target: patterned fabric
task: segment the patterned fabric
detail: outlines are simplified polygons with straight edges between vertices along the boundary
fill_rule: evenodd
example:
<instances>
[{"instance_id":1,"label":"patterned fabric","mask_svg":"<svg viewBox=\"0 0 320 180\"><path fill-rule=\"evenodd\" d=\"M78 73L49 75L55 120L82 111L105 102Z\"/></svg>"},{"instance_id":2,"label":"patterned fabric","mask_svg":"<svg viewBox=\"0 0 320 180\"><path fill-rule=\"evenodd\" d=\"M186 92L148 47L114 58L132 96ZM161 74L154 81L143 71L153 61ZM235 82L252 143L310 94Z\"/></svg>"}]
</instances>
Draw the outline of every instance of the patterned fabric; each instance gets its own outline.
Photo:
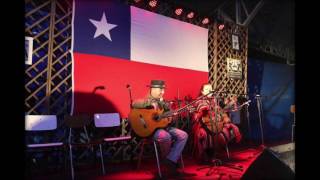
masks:
<instances>
[{"instance_id":1,"label":"patterned fabric","mask_svg":"<svg viewBox=\"0 0 320 180\"><path fill-rule=\"evenodd\" d=\"M237 126L227 121L223 115L221 108L217 105L217 101L212 98L210 99L200 100L195 104L196 110L193 117L193 126L192 130L194 146L193 147L193 154L198 160L205 159L211 156L205 152L211 152L207 149L215 149L219 147L223 147L234 138L236 139L236 142L240 142L241 138L241 134ZM202 118L209 115L211 115L213 122L217 117L217 121L224 121L221 131L217 132L213 132L208 129L202 122Z\"/></svg>"},{"instance_id":2,"label":"patterned fabric","mask_svg":"<svg viewBox=\"0 0 320 180\"><path fill-rule=\"evenodd\" d=\"M205 129L203 125L200 121L202 121L202 117L207 116L211 116L213 120L215 116L214 112L209 110L214 108L214 104L215 104L213 99L203 99L195 103L195 107L196 111L194 112L193 119L193 125L192 130L194 146L193 147L193 155L196 159L200 160L204 158L206 156L205 151L205 150L213 146L213 141L212 136L208 135L208 130ZM210 113L212 114L207 114Z\"/></svg>"}]
</instances>

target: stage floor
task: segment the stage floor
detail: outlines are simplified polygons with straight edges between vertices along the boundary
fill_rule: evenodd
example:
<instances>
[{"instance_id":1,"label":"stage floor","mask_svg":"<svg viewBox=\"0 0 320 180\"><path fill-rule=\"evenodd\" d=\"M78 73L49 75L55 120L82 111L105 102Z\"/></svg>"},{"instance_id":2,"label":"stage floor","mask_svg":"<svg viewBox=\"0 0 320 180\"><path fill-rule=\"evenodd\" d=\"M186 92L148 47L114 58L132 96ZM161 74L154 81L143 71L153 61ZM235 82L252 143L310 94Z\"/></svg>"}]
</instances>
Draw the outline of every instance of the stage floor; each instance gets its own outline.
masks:
<instances>
[{"instance_id":1,"label":"stage floor","mask_svg":"<svg viewBox=\"0 0 320 180\"><path fill-rule=\"evenodd\" d=\"M203 169L199 170L199 168L207 166L198 163L192 158L185 153L183 158L185 166L184 170L185 172L194 174L195 176L183 178L184 179L240 179L251 164L260 154L264 149L260 147L242 147L240 148L234 148L230 149L230 160L223 153L217 157L224 163L222 165L211 168L211 173L210 171L208 176L207 174L210 168ZM75 175L75 179L81 180L90 179L94 180L125 179L157 179L157 167L155 158L146 158L142 160L140 169L138 171L136 168L137 161L127 162L105 162L105 166L106 174L102 176L101 168L98 163L94 168L93 166L85 168L84 167L76 168ZM30 178L35 180L42 179L57 179L62 180L67 179L71 179L70 173L70 169L64 169L54 173L48 173L45 175L37 175Z\"/></svg>"}]
</instances>

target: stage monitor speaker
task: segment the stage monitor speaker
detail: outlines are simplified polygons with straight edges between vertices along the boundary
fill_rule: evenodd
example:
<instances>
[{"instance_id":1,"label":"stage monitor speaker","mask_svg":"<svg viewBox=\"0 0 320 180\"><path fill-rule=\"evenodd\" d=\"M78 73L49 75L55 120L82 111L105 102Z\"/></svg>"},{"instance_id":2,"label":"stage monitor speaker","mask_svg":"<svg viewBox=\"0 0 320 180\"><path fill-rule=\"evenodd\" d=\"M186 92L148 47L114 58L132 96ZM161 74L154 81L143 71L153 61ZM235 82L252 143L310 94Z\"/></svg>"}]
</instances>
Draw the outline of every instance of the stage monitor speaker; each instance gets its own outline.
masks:
<instances>
[{"instance_id":1,"label":"stage monitor speaker","mask_svg":"<svg viewBox=\"0 0 320 180\"><path fill-rule=\"evenodd\" d=\"M284 162L286 164L295 172L295 143L289 143L287 144L286 144L270 147L270 151L271 150L276 154L278 158Z\"/></svg>"},{"instance_id":2,"label":"stage monitor speaker","mask_svg":"<svg viewBox=\"0 0 320 180\"><path fill-rule=\"evenodd\" d=\"M256 159L250 166L244 174L241 179L249 180L254 179L295 179L295 174L293 170L283 161L279 158L279 154L278 154L273 150L270 148L266 148Z\"/></svg>"}]
</instances>

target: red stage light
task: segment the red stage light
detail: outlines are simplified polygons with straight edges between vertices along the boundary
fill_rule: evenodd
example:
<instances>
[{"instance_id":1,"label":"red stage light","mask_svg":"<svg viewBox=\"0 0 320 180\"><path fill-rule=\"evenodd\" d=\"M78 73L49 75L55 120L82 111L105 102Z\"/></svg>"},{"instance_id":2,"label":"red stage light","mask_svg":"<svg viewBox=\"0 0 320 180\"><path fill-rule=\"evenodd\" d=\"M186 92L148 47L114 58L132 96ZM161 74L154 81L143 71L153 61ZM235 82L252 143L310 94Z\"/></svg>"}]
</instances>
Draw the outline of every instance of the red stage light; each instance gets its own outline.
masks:
<instances>
[{"instance_id":1,"label":"red stage light","mask_svg":"<svg viewBox=\"0 0 320 180\"><path fill-rule=\"evenodd\" d=\"M152 0L150 1L149 2L149 6L151 6L153 8L157 6L157 0Z\"/></svg>"},{"instance_id":2,"label":"red stage light","mask_svg":"<svg viewBox=\"0 0 320 180\"><path fill-rule=\"evenodd\" d=\"M202 24L208 24L209 23L209 19L208 18L204 18L202 21Z\"/></svg>"},{"instance_id":3,"label":"red stage light","mask_svg":"<svg viewBox=\"0 0 320 180\"><path fill-rule=\"evenodd\" d=\"M223 30L225 26L223 25L225 24L219 24L218 27L219 30Z\"/></svg>"},{"instance_id":4,"label":"red stage light","mask_svg":"<svg viewBox=\"0 0 320 180\"><path fill-rule=\"evenodd\" d=\"M187 16L189 19L193 18L194 16L194 12L189 12Z\"/></svg>"},{"instance_id":5,"label":"red stage light","mask_svg":"<svg viewBox=\"0 0 320 180\"><path fill-rule=\"evenodd\" d=\"M179 16L180 15L182 14L183 10L182 8L178 8L175 10L175 14Z\"/></svg>"}]
</instances>

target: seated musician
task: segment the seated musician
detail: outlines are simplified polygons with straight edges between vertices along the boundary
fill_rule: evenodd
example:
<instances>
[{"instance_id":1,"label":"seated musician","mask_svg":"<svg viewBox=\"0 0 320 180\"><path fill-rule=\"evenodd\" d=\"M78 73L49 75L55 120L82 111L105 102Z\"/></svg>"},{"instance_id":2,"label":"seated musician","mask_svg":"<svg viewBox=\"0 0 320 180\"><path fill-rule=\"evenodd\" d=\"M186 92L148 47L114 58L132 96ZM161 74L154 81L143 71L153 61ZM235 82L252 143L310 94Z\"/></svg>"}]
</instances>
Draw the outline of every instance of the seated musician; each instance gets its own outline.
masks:
<instances>
[{"instance_id":1,"label":"seated musician","mask_svg":"<svg viewBox=\"0 0 320 180\"><path fill-rule=\"evenodd\" d=\"M213 110L215 108L217 108L217 103L215 99L210 92L212 91L212 85L208 83L202 85L199 96L205 96L199 100L195 104L195 108L196 110L193 117L193 124L192 128L194 145L193 148L193 155L195 155L196 159L200 160L201 162L205 162L209 161L213 158L214 144L214 140L213 136L218 130L215 121L215 114Z\"/></svg>"},{"instance_id":2,"label":"seated musician","mask_svg":"<svg viewBox=\"0 0 320 180\"><path fill-rule=\"evenodd\" d=\"M169 127L161 129L157 129L152 137L160 144L161 155L165 158L163 162L168 168L168 176L177 176L184 175L177 171L178 165L177 167L177 162L180 157L183 150L186 144L188 138L188 134L184 131L174 127L171 127L169 123ZM163 97L165 90L165 82L161 80L152 80L150 86L150 91L145 99L137 100L133 102L133 108L144 109L152 109L159 110L157 109L164 110L165 113L170 110L168 106L164 101ZM172 140L175 142L172 144Z\"/></svg>"},{"instance_id":3,"label":"seated musician","mask_svg":"<svg viewBox=\"0 0 320 180\"><path fill-rule=\"evenodd\" d=\"M203 162L205 161L209 161L213 158L214 148L217 147L217 143L224 145L231 140L230 137L230 130L238 128L232 124L225 114L221 113L222 110L217 101L210 92L212 91L212 85L208 83L202 85L200 96L206 96L200 100L196 104L196 110L193 117L193 129L192 127L194 147L193 152L197 159ZM242 136L238 134L239 131L235 130L236 138L239 142ZM219 142L213 142L217 140Z\"/></svg>"},{"instance_id":4,"label":"seated musician","mask_svg":"<svg viewBox=\"0 0 320 180\"><path fill-rule=\"evenodd\" d=\"M223 108L228 111L227 113L233 124L238 125L236 126L240 125L240 111L241 107L239 107L238 102L238 97L236 96L232 96L234 97L226 98L225 97L224 104L221 106L225 107Z\"/></svg>"},{"instance_id":5,"label":"seated musician","mask_svg":"<svg viewBox=\"0 0 320 180\"><path fill-rule=\"evenodd\" d=\"M224 111L222 116L223 118L224 125L223 132L226 137L228 141L232 139L234 137L237 143L241 141L242 136L240 132L238 127L231 121L231 113L234 111L238 111L237 98L238 97L234 96L230 98L226 98L224 104L225 102L225 105L223 109Z\"/></svg>"}]
</instances>

